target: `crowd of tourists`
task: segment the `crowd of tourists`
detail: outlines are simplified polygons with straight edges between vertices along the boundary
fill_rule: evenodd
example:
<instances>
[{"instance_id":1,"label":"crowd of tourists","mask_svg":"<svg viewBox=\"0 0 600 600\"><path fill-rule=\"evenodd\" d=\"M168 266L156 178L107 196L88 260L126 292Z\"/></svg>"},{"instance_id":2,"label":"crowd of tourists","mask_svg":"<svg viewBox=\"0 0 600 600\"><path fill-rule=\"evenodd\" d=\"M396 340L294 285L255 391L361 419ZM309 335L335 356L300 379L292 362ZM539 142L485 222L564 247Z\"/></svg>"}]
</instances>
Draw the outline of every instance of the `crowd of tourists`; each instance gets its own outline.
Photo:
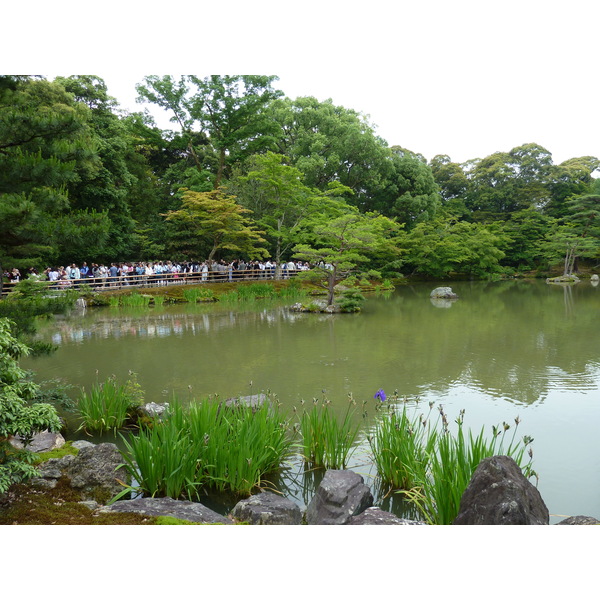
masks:
<instances>
[{"instance_id":1,"label":"crowd of tourists","mask_svg":"<svg viewBox=\"0 0 600 600\"><path fill-rule=\"evenodd\" d=\"M284 261L278 266L276 262L269 259L265 261L236 259L230 262L223 261L173 261L131 262L100 264L83 262L80 266L74 263L65 267L49 267L40 273L32 267L26 272L25 277L31 276L51 282L56 287L78 286L84 283L97 287L114 287L126 285L161 285L189 280L198 281L229 281L243 279L273 279L277 275L282 278L288 278L300 271L310 269L307 262ZM15 283L24 278L17 268L3 273L8 282Z\"/></svg>"}]
</instances>

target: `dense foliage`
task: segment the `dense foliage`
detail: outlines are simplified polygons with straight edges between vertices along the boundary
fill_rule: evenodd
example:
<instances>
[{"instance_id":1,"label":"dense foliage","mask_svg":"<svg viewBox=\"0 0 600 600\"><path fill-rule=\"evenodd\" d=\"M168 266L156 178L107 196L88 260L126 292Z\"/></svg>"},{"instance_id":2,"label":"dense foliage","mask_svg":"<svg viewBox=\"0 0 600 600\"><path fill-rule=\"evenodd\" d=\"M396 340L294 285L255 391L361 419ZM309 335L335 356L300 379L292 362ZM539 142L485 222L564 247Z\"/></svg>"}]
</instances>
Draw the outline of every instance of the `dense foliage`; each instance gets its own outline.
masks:
<instances>
[{"instance_id":1,"label":"dense foliage","mask_svg":"<svg viewBox=\"0 0 600 600\"><path fill-rule=\"evenodd\" d=\"M47 429L57 432L62 425L55 409L51 404L35 402L39 387L27 378L27 373L18 367L18 358L29 353L29 348L15 339L11 333L11 325L8 319L0 318L0 494L4 493L11 485L26 480L37 473L32 463L35 457L28 451L15 449L9 442L10 436L20 436L26 444L35 432Z\"/></svg>"},{"instance_id":2,"label":"dense foliage","mask_svg":"<svg viewBox=\"0 0 600 600\"><path fill-rule=\"evenodd\" d=\"M577 270L582 260L595 267L600 256L598 205L600 201L597 156L574 157L556 166L549 151L533 142L460 164L443 154L430 159L380 138L364 114L311 97L288 98L276 87L277 77L260 75L148 76L137 87L140 102L162 108L172 117L173 130L159 130L149 113L125 114L100 77L81 75L48 80L37 76L0 76L0 267L4 271L74 263L163 259L186 260L230 260L268 255L278 263L300 255L326 261L334 229L345 221L386 219L394 223L394 232L382 245L380 236L360 248L360 259L349 262L389 273L444 277L455 274L477 277L522 271ZM223 229L228 227L225 213L236 215L236 230L223 242ZM221 214L206 218L221 204Z\"/></svg>"}]
</instances>

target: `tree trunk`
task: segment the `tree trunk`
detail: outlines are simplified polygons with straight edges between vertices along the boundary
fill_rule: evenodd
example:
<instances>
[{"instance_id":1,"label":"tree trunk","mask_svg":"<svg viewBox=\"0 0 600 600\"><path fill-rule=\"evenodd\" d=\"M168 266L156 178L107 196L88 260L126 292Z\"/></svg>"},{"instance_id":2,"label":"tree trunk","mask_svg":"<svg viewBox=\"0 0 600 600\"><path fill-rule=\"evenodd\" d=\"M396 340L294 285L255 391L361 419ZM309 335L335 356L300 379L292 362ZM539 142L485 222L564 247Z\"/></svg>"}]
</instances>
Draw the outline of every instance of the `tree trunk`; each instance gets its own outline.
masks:
<instances>
[{"instance_id":1,"label":"tree trunk","mask_svg":"<svg viewBox=\"0 0 600 600\"><path fill-rule=\"evenodd\" d=\"M335 265L334 265L332 270L328 273L328 300L327 302L328 306L333 305L334 301L335 292L334 290L336 283L337 269Z\"/></svg>"}]
</instances>

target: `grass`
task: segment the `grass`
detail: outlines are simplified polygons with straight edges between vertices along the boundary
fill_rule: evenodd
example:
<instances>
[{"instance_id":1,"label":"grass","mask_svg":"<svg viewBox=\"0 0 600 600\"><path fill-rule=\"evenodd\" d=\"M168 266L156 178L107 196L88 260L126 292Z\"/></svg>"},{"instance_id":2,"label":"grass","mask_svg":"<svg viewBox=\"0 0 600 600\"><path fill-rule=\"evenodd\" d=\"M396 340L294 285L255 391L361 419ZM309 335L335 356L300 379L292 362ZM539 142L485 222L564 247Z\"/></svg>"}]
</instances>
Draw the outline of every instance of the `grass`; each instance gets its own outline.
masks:
<instances>
[{"instance_id":1,"label":"grass","mask_svg":"<svg viewBox=\"0 0 600 600\"><path fill-rule=\"evenodd\" d=\"M354 448L358 433L359 425L353 424L353 412L350 408L355 405L351 395L344 417L340 420L336 417L328 401L320 402L315 399L311 408L303 411L300 417L299 429L302 437L301 446L304 460L313 466L331 469L345 469Z\"/></svg>"},{"instance_id":2,"label":"grass","mask_svg":"<svg viewBox=\"0 0 600 600\"><path fill-rule=\"evenodd\" d=\"M133 379L124 384L118 384L114 377L108 378L104 383L95 383L89 393L83 388L77 402L76 409L82 421L81 428L89 432L99 432L116 431L126 425L132 419L135 408L141 404L142 394L132 373Z\"/></svg>"},{"instance_id":3,"label":"grass","mask_svg":"<svg viewBox=\"0 0 600 600\"><path fill-rule=\"evenodd\" d=\"M192 402L186 409L175 401L167 418L141 430L138 434L124 441L126 449L124 455L126 467L136 480L143 495L196 499L203 493L226 492L241 496L247 496L267 483L265 476L281 467L290 452L291 442L287 426L275 408L266 404L255 410L244 407L229 408L216 401L206 400L202 402Z\"/></svg>"},{"instance_id":4,"label":"grass","mask_svg":"<svg viewBox=\"0 0 600 600\"><path fill-rule=\"evenodd\" d=\"M210 289L194 287L186 287L183 292L183 296L187 302L193 303L205 301L212 301L214 298L214 294Z\"/></svg>"},{"instance_id":5,"label":"grass","mask_svg":"<svg viewBox=\"0 0 600 600\"><path fill-rule=\"evenodd\" d=\"M462 410L455 422L457 427L454 433L450 430L447 416L439 406L439 417L435 423L431 424L431 410L434 403L430 403L429 416L418 415L408 416L406 404L399 415L392 411L379 421L369 439L377 471L382 483L404 495L420 513L421 517L431 524L451 524L458 514L461 498L477 466L485 458L497 455L512 456L527 478L537 475L532 468L532 451L528 449L529 461L525 462L526 447L533 441L528 435L518 440L516 436L519 421L517 417L510 439L506 433L512 428L508 423L492 427L492 436L487 438L483 427L477 435L464 428Z\"/></svg>"}]
</instances>

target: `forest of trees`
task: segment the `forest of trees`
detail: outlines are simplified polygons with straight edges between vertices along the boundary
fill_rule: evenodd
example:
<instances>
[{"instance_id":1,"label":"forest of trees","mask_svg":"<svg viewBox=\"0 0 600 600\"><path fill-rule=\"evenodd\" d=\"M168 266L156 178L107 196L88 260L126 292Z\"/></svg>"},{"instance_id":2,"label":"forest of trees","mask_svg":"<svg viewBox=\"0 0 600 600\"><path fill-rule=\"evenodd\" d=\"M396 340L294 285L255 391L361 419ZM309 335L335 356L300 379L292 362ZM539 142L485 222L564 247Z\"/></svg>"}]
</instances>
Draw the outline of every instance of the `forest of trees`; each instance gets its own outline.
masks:
<instances>
[{"instance_id":1,"label":"forest of trees","mask_svg":"<svg viewBox=\"0 0 600 600\"><path fill-rule=\"evenodd\" d=\"M423 156L382 140L362 113L310 97L286 98L274 76L211 76L203 78L192 76L147 76L137 87L141 111L130 115L120 109L101 78L94 76L57 77L52 81L36 76L0 76L0 268L26 270L70 263L168 259L185 260L270 256L277 260L321 255L352 226L357 260L386 274L418 274L441 278L457 273L475 277L522 272L577 269L578 260L594 266L600 262L600 159L590 156L575 157L555 166L550 151L532 142L460 164L441 154L428 161ZM158 105L170 115L174 130L160 130L143 106ZM229 241L215 246L215 234L226 229Z\"/></svg>"}]
</instances>

